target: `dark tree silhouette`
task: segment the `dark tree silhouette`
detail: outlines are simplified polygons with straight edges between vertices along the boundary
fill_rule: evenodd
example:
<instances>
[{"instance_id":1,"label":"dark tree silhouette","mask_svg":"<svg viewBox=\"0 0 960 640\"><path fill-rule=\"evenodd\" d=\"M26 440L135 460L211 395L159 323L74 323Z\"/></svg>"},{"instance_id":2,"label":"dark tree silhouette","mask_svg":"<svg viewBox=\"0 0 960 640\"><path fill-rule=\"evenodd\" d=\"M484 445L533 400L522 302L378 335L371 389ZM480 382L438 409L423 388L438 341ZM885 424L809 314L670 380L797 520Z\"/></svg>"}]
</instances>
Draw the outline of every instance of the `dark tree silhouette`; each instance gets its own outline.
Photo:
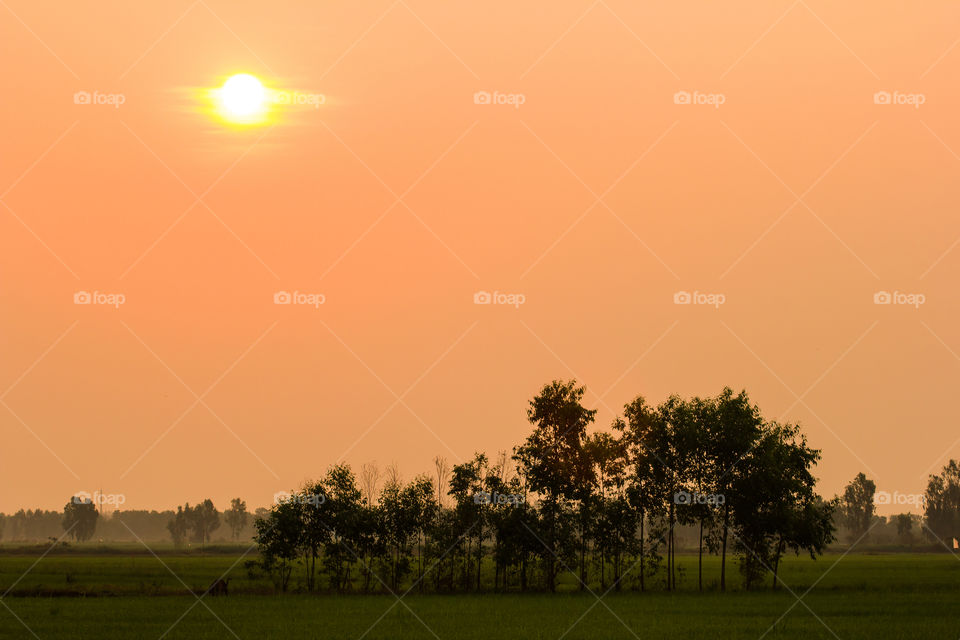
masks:
<instances>
[{"instance_id":1,"label":"dark tree silhouette","mask_svg":"<svg viewBox=\"0 0 960 640\"><path fill-rule=\"evenodd\" d=\"M840 509L844 524L851 532L855 540L866 536L872 522L875 510L874 496L877 486L861 472L846 486L844 492L839 501Z\"/></svg>"},{"instance_id":2,"label":"dark tree silhouette","mask_svg":"<svg viewBox=\"0 0 960 640\"><path fill-rule=\"evenodd\" d=\"M74 496L67 503L64 508L62 526L69 536L78 542L83 542L92 538L95 532L99 514L94 503L89 498Z\"/></svg>"}]
</instances>

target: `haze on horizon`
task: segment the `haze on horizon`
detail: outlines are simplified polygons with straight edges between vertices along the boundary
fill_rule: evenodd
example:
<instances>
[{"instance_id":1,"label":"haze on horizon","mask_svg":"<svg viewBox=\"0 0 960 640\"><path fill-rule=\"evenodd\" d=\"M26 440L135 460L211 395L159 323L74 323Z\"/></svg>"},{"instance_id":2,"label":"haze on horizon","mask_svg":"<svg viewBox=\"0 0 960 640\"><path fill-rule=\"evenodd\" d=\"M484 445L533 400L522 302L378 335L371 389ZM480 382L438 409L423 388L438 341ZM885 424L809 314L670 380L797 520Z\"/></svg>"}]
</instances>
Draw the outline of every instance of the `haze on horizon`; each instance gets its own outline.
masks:
<instances>
[{"instance_id":1,"label":"haze on horizon","mask_svg":"<svg viewBox=\"0 0 960 640\"><path fill-rule=\"evenodd\" d=\"M0 50L11 63L0 68L0 427L0 510L59 508L78 490L123 493L127 508L164 508L209 497L221 508L237 495L257 507L339 461L397 463L406 478L429 469L437 454L456 464L478 451L509 450L527 434L526 403L550 379L577 378L603 429L634 396L714 395L725 386L746 390L768 418L801 423L811 445L823 450L818 491L829 497L862 470L884 491L914 494L960 447L954 391L960 381L960 218L956 214L960 154L956 3L873 3L866 9L812 0L646 7L622 0L492 3L391 0L320 5L303 1L275 4L266 23L258 4L207 0L133 6L119 1L57 5L5 0L0 5ZM268 88L323 96L323 103L279 110L268 123L235 127L206 112L199 95L237 73L255 74ZM123 295L123 304L74 304L78 292ZM124 97L120 105L76 103L77 92ZM275 304L278 291L301 294L297 301L323 304ZM479 292L522 295L490 305Z\"/></svg>"}]
</instances>

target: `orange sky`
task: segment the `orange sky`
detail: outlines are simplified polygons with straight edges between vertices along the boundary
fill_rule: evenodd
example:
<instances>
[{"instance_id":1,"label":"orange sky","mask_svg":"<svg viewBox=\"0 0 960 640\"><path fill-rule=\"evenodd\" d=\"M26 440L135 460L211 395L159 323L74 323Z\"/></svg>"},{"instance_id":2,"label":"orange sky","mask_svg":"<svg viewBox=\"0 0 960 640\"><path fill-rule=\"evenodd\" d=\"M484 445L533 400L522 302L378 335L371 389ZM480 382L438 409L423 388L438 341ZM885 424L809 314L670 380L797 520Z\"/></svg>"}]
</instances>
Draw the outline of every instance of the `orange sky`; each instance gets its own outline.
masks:
<instances>
[{"instance_id":1,"label":"orange sky","mask_svg":"<svg viewBox=\"0 0 960 640\"><path fill-rule=\"evenodd\" d=\"M886 492L920 493L929 470L960 452L953 394L960 382L960 247L956 198L960 173L959 8L956 3L704 2L642 6L628 0L503 2L412 0L357 2L48 2L1 0L0 10L0 431L0 512L26 507L58 508L78 490L125 494L127 508L164 507L209 496L220 506L236 494L257 506L342 458L352 463L397 461L406 477L428 468L437 453L453 461L514 446L526 433L525 402L550 378L574 376L587 385L602 427L634 396L714 394L725 385L747 389L768 416L801 422L813 445L824 449L820 490L830 496L862 469ZM322 108L282 108L268 125L238 130L205 113L199 95L238 71L257 75L268 87L323 94ZM324 294L323 306L275 305L276 291ZM123 294L121 307L73 304L77 291ZM476 291L523 294L522 306L473 304ZM924 295L922 306L873 304L877 291ZM678 291L724 295L722 306L674 304ZM123 95L122 106L73 103L77 91ZM522 105L474 103L478 91L522 95ZM721 96L722 105L674 103L676 92ZM923 105L874 103L882 90Z\"/></svg>"}]
</instances>

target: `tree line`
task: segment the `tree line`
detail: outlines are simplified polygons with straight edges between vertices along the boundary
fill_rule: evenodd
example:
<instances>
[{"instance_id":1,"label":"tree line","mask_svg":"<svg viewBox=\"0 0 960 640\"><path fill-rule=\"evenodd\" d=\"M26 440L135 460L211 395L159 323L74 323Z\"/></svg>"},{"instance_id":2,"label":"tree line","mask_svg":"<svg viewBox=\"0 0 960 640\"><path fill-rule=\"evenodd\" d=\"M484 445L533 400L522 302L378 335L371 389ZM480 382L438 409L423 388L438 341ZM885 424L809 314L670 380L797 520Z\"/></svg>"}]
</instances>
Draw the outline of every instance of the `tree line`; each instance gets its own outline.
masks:
<instances>
[{"instance_id":1,"label":"tree line","mask_svg":"<svg viewBox=\"0 0 960 640\"><path fill-rule=\"evenodd\" d=\"M111 518L104 520L96 503L87 496L72 496L67 503L60 518L55 512L50 512L64 532L65 536L77 542L90 541L98 531L105 533L104 528L109 527L114 531L113 541L127 539L142 540L147 530L156 531L160 523L177 548L193 543L199 543L201 547L211 542L213 533L219 529L222 522L227 525L231 540L240 541L251 520L251 515L247 510L246 502L239 498L234 498L229 509L219 512L210 499L203 500L192 507L189 503L178 507L176 512L114 511ZM43 519L43 512L38 510L31 519ZM256 515L264 516L268 513L268 509L258 509Z\"/></svg>"},{"instance_id":2,"label":"tree line","mask_svg":"<svg viewBox=\"0 0 960 640\"><path fill-rule=\"evenodd\" d=\"M560 573L571 572L582 590L592 582L618 589L677 588L677 529L682 526L696 530L698 555L696 583L704 590L704 554L720 556L719 574L712 577L720 590L727 589L729 557L734 557L746 588L758 587L769 574L776 589L780 560L787 552L819 555L834 538L833 516L838 500L823 500L816 492L813 472L821 453L809 447L798 425L767 421L745 393L725 389L715 397L685 399L675 395L654 407L638 396L606 430L588 434L597 412L583 405L584 388L573 381L555 381L544 386L528 404L529 435L508 455L504 452L492 459L482 452L451 468L439 457L434 471L403 483L395 472L388 475L378 492L376 469L366 465L358 478L348 464L333 465L322 479L306 483L255 521L260 567L272 576L281 590L287 590L295 574L307 590L363 591L408 588L438 591L533 589L555 591Z\"/></svg>"}]
</instances>

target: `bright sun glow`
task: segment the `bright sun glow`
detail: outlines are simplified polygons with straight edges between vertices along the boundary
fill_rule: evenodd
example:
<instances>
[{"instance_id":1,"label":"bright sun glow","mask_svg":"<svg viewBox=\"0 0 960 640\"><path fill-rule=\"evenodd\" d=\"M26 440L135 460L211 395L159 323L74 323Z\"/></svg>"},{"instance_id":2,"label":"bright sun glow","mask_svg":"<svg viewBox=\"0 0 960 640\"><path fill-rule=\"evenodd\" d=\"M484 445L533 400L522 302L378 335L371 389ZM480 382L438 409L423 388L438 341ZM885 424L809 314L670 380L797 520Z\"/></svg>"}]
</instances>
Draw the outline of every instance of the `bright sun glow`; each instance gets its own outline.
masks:
<instances>
[{"instance_id":1,"label":"bright sun glow","mask_svg":"<svg viewBox=\"0 0 960 640\"><path fill-rule=\"evenodd\" d=\"M267 109L267 91L257 78L248 74L238 74L230 77L218 91L218 100L220 113L223 117L232 122L242 124L252 124L263 120Z\"/></svg>"}]
</instances>

